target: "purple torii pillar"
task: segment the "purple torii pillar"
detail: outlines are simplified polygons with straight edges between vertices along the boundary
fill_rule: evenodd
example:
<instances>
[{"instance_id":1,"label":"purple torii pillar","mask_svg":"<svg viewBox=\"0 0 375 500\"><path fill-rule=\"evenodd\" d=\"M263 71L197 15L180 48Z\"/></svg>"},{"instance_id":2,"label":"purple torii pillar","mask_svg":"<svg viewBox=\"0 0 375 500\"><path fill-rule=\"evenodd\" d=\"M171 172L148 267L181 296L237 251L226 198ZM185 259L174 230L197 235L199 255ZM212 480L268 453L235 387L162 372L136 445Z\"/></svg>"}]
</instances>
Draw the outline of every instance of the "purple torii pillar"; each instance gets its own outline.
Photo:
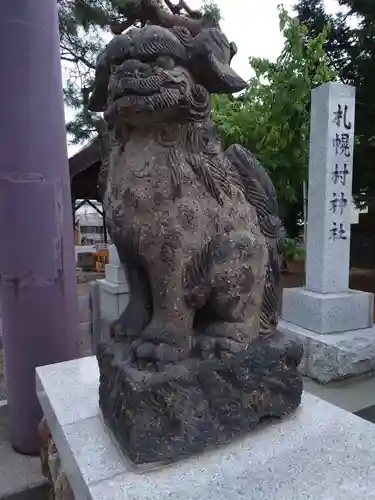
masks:
<instances>
[{"instance_id":1,"label":"purple torii pillar","mask_svg":"<svg viewBox=\"0 0 375 500\"><path fill-rule=\"evenodd\" d=\"M0 44L2 48L0 90L0 297L2 304L2 322L11 441L14 448L23 454L36 454L39 450L37 429L42 413L37 401L35 386L35 367L54 363L78 357L78 310L72 217L60 63L57 0L2 0L0 18Z\"/></svg>"}]
</instances>

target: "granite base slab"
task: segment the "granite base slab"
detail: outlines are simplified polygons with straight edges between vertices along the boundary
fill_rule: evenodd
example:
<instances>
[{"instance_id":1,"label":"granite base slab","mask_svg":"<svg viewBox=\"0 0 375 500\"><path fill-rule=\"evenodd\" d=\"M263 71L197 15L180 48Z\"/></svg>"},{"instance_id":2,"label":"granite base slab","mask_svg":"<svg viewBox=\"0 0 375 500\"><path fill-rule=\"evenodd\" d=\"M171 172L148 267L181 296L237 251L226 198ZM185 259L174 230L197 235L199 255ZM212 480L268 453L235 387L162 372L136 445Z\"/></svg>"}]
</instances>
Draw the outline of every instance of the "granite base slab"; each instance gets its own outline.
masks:
<instances>
[{"instance_id":1,"label":"granite base slab","mask_svg":"<svg viewBox=\"0 0 375 500\"><path fill-rule=\"evenodd\" d=\"M373 323L373 295L369 293L353 290L348 290L347 292L323 294L310 291L303 288L285 288L283 292L282 316L283 320L309 330L322 334L328 334L368 328L371 328Z\"/></svg>"},{"instance_id":2,"label":"granite base slab","mask_svg":"<svg viewBox=\"0 0 375 500\"><path fill-rule=\"evenodd\" d=\"M295 324L280 320L278 324L278 331L284 335L286 339L299 342L303 345L304 353L299 369L302 374L321 383L328 383L375 372L375 327L332 334L323 335L303 328Z\"/></svg>"},{"instance_id":3,"label":"granite base slab","mask_svg":"<svg viewBox=\"0 0 375 500\"><path fill-rule=\"evenodd\" d=\"M227 446L152 472L136 473L126 463L103 423L99 411L98 400L99 372L95 357L91 357L37 369L37 386L39 398L76 500L165 500L172 498L179 500L223 499L228 500L317 500L369 500L374 498L375 484L375 425L312 396L304 394L301 406L292 416L263 428Z\"/></svg>"}]
</instances>

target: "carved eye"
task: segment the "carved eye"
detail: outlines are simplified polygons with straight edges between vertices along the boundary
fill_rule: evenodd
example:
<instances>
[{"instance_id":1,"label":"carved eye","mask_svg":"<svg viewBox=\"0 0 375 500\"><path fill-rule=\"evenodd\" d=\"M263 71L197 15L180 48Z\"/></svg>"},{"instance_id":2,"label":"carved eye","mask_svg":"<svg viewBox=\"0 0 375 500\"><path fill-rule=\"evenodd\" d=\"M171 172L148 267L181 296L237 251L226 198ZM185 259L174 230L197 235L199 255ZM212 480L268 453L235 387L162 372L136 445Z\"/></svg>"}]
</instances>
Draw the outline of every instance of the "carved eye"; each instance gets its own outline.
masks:
<instances>
[{"instance_id":1,"label":"carved eye","mask_svg":"<svg viewBox=\"0 0 375 500\"><path fill-rule=\"evenodd\" d=\"M159 56L156 60L157 67L158 66L162 68L162 69L169 70L173 69L175 66L175 62L172 57L168 56Z\"/></svg>"}]
</instances>

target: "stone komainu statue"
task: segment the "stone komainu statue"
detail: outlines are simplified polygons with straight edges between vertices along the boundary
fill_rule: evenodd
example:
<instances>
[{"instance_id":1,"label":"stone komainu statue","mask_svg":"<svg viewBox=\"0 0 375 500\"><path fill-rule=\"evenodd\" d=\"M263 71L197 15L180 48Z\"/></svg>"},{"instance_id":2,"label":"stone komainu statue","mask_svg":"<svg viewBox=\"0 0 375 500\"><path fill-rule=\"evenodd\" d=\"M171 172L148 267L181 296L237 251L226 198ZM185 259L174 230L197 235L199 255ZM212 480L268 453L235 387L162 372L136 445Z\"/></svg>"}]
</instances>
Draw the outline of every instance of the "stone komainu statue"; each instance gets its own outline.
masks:
<instances>
[{"instance_id":1,"label":"stone komainu statue","mask_svg":"<svg viewBox=\"0 0 375 500\"><path fill-rule=\"evenodd\" d=\"M104 164L104 202L109 231L127 275L130 289L130 304L111 328L112 339L99 348L98 357L101 374L100 403L104 417L130 458L137 463L171 460L223 441L250 428L263 417L288 413L299 404L302 385L296 369L302 354L298 346L284 344L275 334L280 299L279 268L279 219L275 190L265 170L250 152L237 144L223 151L211 120L211 93L236 93L247 85L229 66L236 49L216 25L202 22L201 29L191 29L182 25L167 28L152 23L116 36L99 56L90 107L94 111L103 111L108 128L108 157Z\"/></svg>"}]
</instances>

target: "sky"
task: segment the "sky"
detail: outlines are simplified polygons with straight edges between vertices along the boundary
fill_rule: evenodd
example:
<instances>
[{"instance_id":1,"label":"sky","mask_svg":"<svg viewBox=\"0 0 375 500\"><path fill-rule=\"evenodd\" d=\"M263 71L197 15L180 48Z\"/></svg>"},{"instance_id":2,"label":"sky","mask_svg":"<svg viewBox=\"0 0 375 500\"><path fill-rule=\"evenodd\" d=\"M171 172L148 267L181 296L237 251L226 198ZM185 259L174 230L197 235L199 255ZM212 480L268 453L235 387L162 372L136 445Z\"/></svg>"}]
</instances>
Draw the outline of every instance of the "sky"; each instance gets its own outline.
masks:
<instances>
[{"instance_id":1,"label":"sky","mask_svg":"<svg viewBox=\"0 0 375 500\"><path fill-rule=\"evenodd\" d=\"M266 58L274 60L278 57L283 46L283 39L279 29L278 6L281 2L291 13L296 0L216 0L222 15L221 27L229 40L235 42L239 50L232 62L232 66L243 79L248 80L251 75L251 70L248 62L249 56ZM336 12L338 8L336 0L325 0L327 12ZM188 5L194 9L202 7L202 0L187 0ZM83 146L74 146L68 145L69 157ZM65 110L68 118L70 110Z\"/></svg>"}]
</instances>

